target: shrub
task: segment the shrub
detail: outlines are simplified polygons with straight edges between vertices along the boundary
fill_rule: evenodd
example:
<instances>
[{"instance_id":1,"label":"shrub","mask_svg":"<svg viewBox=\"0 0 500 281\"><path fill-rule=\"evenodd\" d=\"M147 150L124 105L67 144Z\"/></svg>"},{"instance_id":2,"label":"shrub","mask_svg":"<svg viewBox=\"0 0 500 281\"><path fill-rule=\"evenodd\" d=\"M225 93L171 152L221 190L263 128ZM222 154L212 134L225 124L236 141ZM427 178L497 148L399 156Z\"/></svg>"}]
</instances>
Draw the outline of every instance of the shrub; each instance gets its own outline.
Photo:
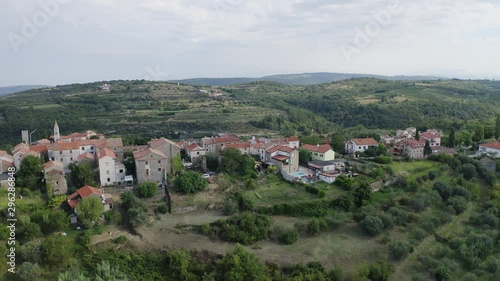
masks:
<instances>
[{"instance_id":1,"label":"shrub","mask_svg":"<svg viewBox=\"0 0 500 281\"><path fill-rule=\"evenodd\" d=\"M156 195L158 190L157 184L152 182L144 182L146 183L141 183L138 187L137 192L140 197L152 197Z\"/></svg>"},{"instance_id":2,"label":"shrub","mask_svg":"<svg viewBox=\"0 0 500 281\"><path fill-rule=\"evenodd\" d=\"M391 258L396 259L394 260L399 260L403 259L413 250L411 245L410 244L406 242L398 241L399 242L394 242L389 245L390 254Z\"/></svg>"},{"instance_id":3,"label":"shrub","mask_svg":"<svg viewBox=\"0 0 500 281\"><path fill-rule=\"evenodd\" d=\"M321 218L320 219L314 218L308 222L308 223L306 227L306 232L313 235L317 234L328 229L328 225L325 219Z\"/></svg>"},{"instance_id":4,"label":"shrub","mask_svg":"<svg viewBox=\"0 0 500 281\"><path fill-rule=\"evenodd\" d=\"M448 268L444 267L446 266L440 265L436 271L435 276L437 281L447 281L451 280L451 273Z\"/></svg>"},{"instance_id":5,"label":"shrub","mask_svg":"<svg viewBox=\"0 0 500 281\"><path fill-rule=\"evenodd\" d=\"M174 182L178 190L184 193L195 193L204 190L208 185L208 184L207 180L202 177L202 175L196 172L192 171L182 172L179 176L176 177Z\"/></svg>"},{"instance_id":6,"label":"shrub","mask_svg":"<svg viewBox=\"0 0 500 281\"><path fill-rule=\"evenodd\" d=\"M119 225L121 223L122 219L121 214L117 211L114 209L108 211L103 214L107 224L115 224Z\"/></svg>"},{"instance_id":7,"label":"shrub","mask_svg":"<svg viewBox=\"0 0 500 281\"><path fill-rule=\"evenodd\" d=\"M370 216L366 216L362 221L361 224L365 232L373 236L375 236L381 233L384 228L384 224L381 218L380 218L376 216L368 215Z\"/></svg>"},{"instance_id":8,"label":"shrub","mask_svg":"<svg viewBox=\"0 0 500 281\"><path fill-rule=\"evenodd\" d=\"M127 241L128 241L127 237L123 236L120 236L116 238L113 241L113 243L117 244L121 244L126 242Z\"/></svg>"},{"instance_id":9,"label":"shrub","mask_svg":"<svg viewBox=\"0 0 500 281\"><path fill-rule=\"evenodd\" d=\"M448 200L448 205L452 206L455 211L455 212L457 215L462 213L468 208L468 204L466 199L464 197L460 196L454 196Z\"/></svg>"},{"instance_id":10,"label":"shrub","mask_svg":"<svg viewBox=\"0 0 500 281\"><path fill-rule=\"evenodd\" d=\"M278 240L281 244L290 245L295 243L298 239L298 232L295 230L292 230L284 232L278 236Z\"/></svg>"},{"instance_id":11,"label":"shrub","mask_svg":"<svg viewBox=\"0 0 500 281\"><path fill-rule=\"evenodd\" d=\"M272 223L271 219L268 216L246 212L235 216L234 216L226 220L220 220L211 224L211 231L218 234L219 238L224 241L236 242L248 245L256 241L259 241L267 238L268 233Z\"/></svg>"},{"instance_id":12,"label":"shrub","mask_svg":"<svg viewBox=\"0 0 500 281\"><path fill-rule=\"evenodd\" d=\"M157 208L157 211L160 213L164 214L168 213L168 207L166 203L164 203L160 204Z\"/></svg>"},{"instance_id":13,"label":"shrub","mask_svg":"<svg viewBox=\"0 0 500 281\"><path fill-rule=\"evenodd\" d=\"M374 161L377 163L382 164L388 164L392 163L392 161L391 157L385 156L379 156L375 157Z\"/></svg>"}]
</instances>

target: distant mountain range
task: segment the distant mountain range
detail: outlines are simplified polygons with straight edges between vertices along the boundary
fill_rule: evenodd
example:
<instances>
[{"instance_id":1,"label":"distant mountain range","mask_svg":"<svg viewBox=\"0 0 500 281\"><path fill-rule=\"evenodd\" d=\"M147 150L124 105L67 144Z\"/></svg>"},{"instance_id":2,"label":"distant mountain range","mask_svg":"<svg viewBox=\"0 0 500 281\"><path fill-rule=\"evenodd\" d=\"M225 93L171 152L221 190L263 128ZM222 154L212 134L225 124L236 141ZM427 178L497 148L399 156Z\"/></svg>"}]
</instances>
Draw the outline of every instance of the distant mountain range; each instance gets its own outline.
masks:
<instances>
[{"instance_id":1,"label":"distant mountain range","mask_svg":"<svg viewBox=\"0 0 500 281\"><path fill-rule=\"evenodd\" d=\"M388 76L368 74L331 73L327 72L320 72L316 73L288 74L271 75L258 78L241 77L233 78L196 78L168 81L171 82L192 85L200 85L221 86L238 84L242 84L259 81L271 81L291 85L306 85L326 83L355 78L375 78L395 81L404 80L412 81L423 80L438 80L442 79L445 80L450 78L430 76Z\"/></svg>"},{"instance_id":2,"label":"distant mountain range","mask_svg":"<svg viewBox=\"0 0 500 281\"><path fill-rule=\"evenodd\" d=\"M14 86L0 87L0 96L4 96L19 92L21 92L33 89L49 87L50 86L42 85L20 85L18 86Z\"/></svg>"}]
</instances>

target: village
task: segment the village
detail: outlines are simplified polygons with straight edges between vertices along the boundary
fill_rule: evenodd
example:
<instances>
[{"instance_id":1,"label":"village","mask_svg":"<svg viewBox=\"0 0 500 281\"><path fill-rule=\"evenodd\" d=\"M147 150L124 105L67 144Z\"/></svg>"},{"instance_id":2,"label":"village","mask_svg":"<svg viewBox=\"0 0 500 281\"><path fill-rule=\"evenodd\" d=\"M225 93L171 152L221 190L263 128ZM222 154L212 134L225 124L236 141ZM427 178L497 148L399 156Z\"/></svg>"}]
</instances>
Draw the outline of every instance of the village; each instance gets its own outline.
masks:
<instances>
[{"instance_id":1,"label":"village","mask_svg":"<svg viewBox=\"0 0 500 281\"><path fill-rule=\"evenodd\" d=\"M221 134L217 136L205 137L200 140L185 140L177 142L164 138L152 139L145 146L124 146L121 138L109 138L91 131L61 135L56 121L53 136L48 139L36 140L30 144L28 139L15 146L11 153L0 151L0 167L2 172L6 172L11 166L19 169L24 158L30 155L43 159L43 178L49 192L56 196L66 196L65 204L74 212L80 199L94 196L101 198L105 212L113 207L113 195L104 192L109 187L119 187L125 190L146 182L152 182L161 187L169 186L168 176L173 174L176 158L181 160L184 168L197 171L210 182L217 171L208 171L206 155L214 155L220 159L222 152L227 149L236 149L243 155L252 156L255 160L255 169L260 172L267 170L271 166L275 166L277 173L281 174L284 180L292 182L313 183L317 182L334 183L339 175L344 174L348 177L358 176L352 169L358 159L369 158L382 152L396 159L423 159L430 154L457 154L457 149L444 147L441 141L443 134L440 130L431 129L420 133L415 127L397 131L395 136L381 135L379 142L373 138L358 138L345 141L345 152L334 152L327 139L323 144L300 144L299 137L270 138L249 136L248 134ZM89 164L98 176L98 186L81 186L74 192L68 195L68 179L71 175L71 165L80 165L84 163ZM484 165L492 171L496 170L495 158L500 158L500 141L480 144L477 152L471 156L480 158ZM135 172L127 171L124 164L126 152L132 153L135 165ZM307 153L307 163L300 163L299 153ZM71 217L71 223L77 223L76 214Z\"/></svg>"}]
</instances>

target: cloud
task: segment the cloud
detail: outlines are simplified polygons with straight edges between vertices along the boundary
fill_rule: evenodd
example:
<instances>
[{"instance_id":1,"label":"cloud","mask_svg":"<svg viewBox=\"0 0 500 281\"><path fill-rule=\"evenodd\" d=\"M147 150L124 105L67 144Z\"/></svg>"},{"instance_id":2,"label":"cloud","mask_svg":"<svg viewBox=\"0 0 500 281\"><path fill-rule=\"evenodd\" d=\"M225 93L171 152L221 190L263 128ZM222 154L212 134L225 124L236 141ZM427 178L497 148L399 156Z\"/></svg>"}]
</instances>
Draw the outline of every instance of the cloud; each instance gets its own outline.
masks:
<instances>
[{"instance_id":1,"label":"cloud","mask_svg":"<svg viewBox=\"0 0 500 281\"><path fill-rule=\"evenodd\" d=\"M453 76L453 70L500 75L495 67L500 61L497 55L500 21L500 5L494 1L442 0L431 1L389 0L256 0L252 1L234 0L107 0L70 1L29 43L20 46L19 54L15 55L6 35L10 32L20 33L23 27L23 18L29 19L41 9L37 1L17 0L0 3L0 32L3 36L0 45L3 66L11 70L0 78L0 85L45 83L52 84L97 80L119 77L130 79L142 79L146 74L146 67L159 65L174 78L201 76L237 76L309 71L338 71L389 74L423 74L430 73ZM371 30L368 44L348 61L339 48L347 43L354 46L360 32L365 33ZM395 3L401 7L400 13L392 13L387 24L381 24L376 15L385 14Z\"/></svg>"}]
</instances>

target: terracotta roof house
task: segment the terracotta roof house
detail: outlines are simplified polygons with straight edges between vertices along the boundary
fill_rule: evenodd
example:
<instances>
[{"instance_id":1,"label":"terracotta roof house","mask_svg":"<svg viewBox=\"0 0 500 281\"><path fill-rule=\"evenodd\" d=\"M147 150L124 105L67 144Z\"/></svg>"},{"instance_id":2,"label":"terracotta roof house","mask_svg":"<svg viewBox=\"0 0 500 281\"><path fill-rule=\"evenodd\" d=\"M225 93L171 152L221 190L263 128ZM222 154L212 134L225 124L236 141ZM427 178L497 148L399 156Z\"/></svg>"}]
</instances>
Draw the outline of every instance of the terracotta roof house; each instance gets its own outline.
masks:
<instances>
[{"instance_id":1,"label":"terracotta roof house","mask_svg":"<svg viewBox=\"0 0 500 281\"><path fill-rule=\"evenodd\" d=\"M346 142L345 143L345 152L348 154L354 154L357 152L361 153L371 147L374 147L378 146L378 142L375 139L371 138L363 138L361 139L353 139Z\"/></svg>"},{"instance_id":2,"label":"terracotta roof house","mask_svg":"<svg viewBox=\"0 0 500 281\"><path fill-rule=\"evenodd\" d=\"M408 157L414 159L421 159L425 157L424 153L425 141L426 140L422 139L418 141L414 139L408 139L395 144L393 152L395 156Z\"/></svg>"},{"instance_id":3,"label":"terracotta roof house","mask_svg":"<svg viewBox=\"0 0 500 281\"><path fill-rule=\"evenodd\" d=\"M441 136L430 132L425 132L420 134L420 140L428 140L431 147L440 146L441 146Z\"/></svg>"},{"instance_id":4,"label":"terracotta roof house","mask_svg":"<svg viewBox=\"0 0 500 281\"><path fill-rule=\"evenodd\" d=\"M479 146L479 153L484 153L489 155L493 157L494 158L500 158L500 141L496 141L494 142L487 143L481 144Z\"/></svg>"},{"instance_id":5,"label":"terracotta roof house","mask_svg":"<svg viewBox=\"0 0 500 281\"><path fill-rule=\"evenodd\" d=\"M297 149L284 146L273 146L265 151L265 157L264 161L268 164L273 164L277 166L282 173L291 174L297 172L299 169L299 153Z\"/></svg>"},{"instance_id":6,"label":"terracotta roof house","mask_svg":"<svg viewBox=\"0 0 500 281\"><path fill-rule=\"evenodd\" d=\"M204 137L206 138L202 138L202 144L203 148L205 148L207 152L212 153L218 155L221 153L225 145L239 143L243 142L238 138L232 137L216 138L211 137L213 138Z\"/></svg>"},{"instance_id":7,"label":"terracotta roof house","mask_svg":"<svg viewBox=\"0 0 500 281\"><path fill-rule=\"evenodd\" d=\"M82 187L72 194L67 197L67 202L70 207L77 213L77 207L80 200L91 197L96 197L100 199L104 206L104 211L109 211L112 207L112 197L108 194L104 194L101 190L91 186L86 185Z\"/></svg>"},{"instance_id":8,"label":"terracotta roof house","mask_svg":"<svg viewBox=\"0 0 500 281\"><path fill-rule=\"evenodd\" d=\"M330 161L335 159L335 152L334 152L329 144L318 145L314 145L304 144L301 148L308 150L311 154L311 159L313 160Z\"/></svg>"},{"instance_id":9,"label":"terracotta roof house","mask_svg":"<svg viewBox=\"0 0 500 281\"><path fill-rule=\"evenodd\" d=\"M150 148L140 151L134 151L133 154L135 159L136 167L136 177L139 184L145 182L149 182L162 183L166 181L166 177L169 170L168 170L171 164L171 160L161 151L157 149Z\"/></svg>"}]
</instances>

